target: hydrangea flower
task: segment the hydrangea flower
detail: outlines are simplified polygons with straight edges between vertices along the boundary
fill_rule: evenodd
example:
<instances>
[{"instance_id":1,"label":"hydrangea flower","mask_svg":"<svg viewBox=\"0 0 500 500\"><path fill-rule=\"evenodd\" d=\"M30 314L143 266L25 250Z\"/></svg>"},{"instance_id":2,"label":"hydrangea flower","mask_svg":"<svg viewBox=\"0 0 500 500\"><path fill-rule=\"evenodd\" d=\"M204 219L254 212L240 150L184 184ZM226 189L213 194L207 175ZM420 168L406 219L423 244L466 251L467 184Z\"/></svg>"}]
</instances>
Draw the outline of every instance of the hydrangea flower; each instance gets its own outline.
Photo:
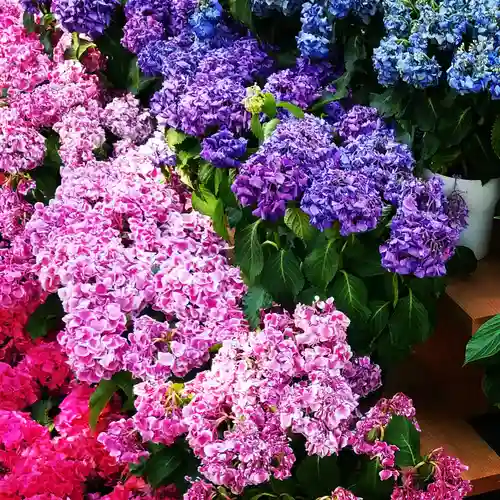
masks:
<instances>
[{"instance_id":1,"label":"hydrangea flower","mask_svg":"<svg viewBox=\"0 0 500 500\"><path fill-rule=\"evenodd\" d=\"M200 156L211 163L216 167L223 168L232 168L237 167L242 163L238 160L243 157L246 151L247 144L247 140L241 137L236 138L233 133L226 129L222 129L211 136L204 139L202 143L202 148Z\"/></svg>"}]
</instances>

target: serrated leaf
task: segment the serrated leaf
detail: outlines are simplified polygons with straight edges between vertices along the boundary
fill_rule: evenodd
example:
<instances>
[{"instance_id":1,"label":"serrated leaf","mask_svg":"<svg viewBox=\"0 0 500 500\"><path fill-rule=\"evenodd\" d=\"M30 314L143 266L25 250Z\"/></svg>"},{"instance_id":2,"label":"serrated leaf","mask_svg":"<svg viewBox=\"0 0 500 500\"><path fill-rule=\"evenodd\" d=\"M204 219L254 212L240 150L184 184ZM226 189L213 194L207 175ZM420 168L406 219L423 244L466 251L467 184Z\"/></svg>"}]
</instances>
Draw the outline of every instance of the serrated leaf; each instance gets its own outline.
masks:
<instances>
[{"instance_id":1,"label":"serrated leaf","mask_svg":"<svg viewBox=\"0 0 500 500\"><path fill-rule=\"evenodd\" d=\"M276 128L280 121L279 119L275 118L264 124L263 129L264 140L268 139L274 132Z\"/></svg>"},{"instance_id":2,"label":"serrated leaf","mask_svg":"<svg viewBox=\"0 0 500 500\"><path fill-rule=\"evenodd\" d=\"M414 116L417 124L422 131L426 132L430 131L434 129L438 118L438 115L436 107L436 103L431 97L421 94L417 100L414 106Z\"/></svg>"},{"instance_id":3,"label":"serrated leaf","mask_svg":"<svg viewBox=\"0 0 500 500\"><path fill-rule=\"evenodd\" d=\"M289 229L293 231L296 236L303 240L309 240L314 236L315 232L314 228L310 224L310 220L308 215L303 212L300 208L288 208L285 213L284 220L285 224Z\"/></svg>"},{"instance_id":4,"label":"serrated leaf","mask_svg":"<svg viewBox=\"0 0 500 500\"><path fill-rule=\"evenodd\" d=\"M304 118L305 115L303 110L299 107L291 103L282 101L277 102L275 106L283 108L289 111L294 117L299 118L299 119Z\"/></svg>"},{"instance_id":5,"label":"serrated leaf","mask_svg":"<svg viewBox=\"0 0 500 500\"><path fill-rule=\"evenodd\" d=\"M229 1L231 15L237 20L251 29L253 28L253 21L252 14L251 5L249 0L231 0Z\"/></svg>"},{"instance_id":6,"label":"serrated leaf","mask_svg":"<svg viewBox=\"0 0 500 500\"><path fill-rule=\"evenodd\" d=\"M186 138L188 136L182 132L178 131L173 128L169 128L166 133L166 137L168 146L172 149L175 149L175 146L182 143Z\"/></svg>"},{"instance_id":7,"label":"serrated leaf","mask_svg":"<svg viewBox=\"0 0 500 500\"><path fill-rule=\"evenodd\" d=\"M314 498L326 495L330 495L333 490L339 485L340 479L340 475L337 463L337 457L333 455L322 458L316 455L306 456L298 465L296 475L299 485L303 492L307 493L308 498Z\"/></svg>"},{"instance_id":8,"label":"serrated leaf","mask_svg":"<svg viewBox=\"0 0 500 500\"><path fill-rule=\"evenodd\" d=\"M170 448L165 448L159 452L152 455L148 460L146 464L145 471L149 484L154 488L161 486L178 468L183 461L179 455L179 450L175 447L168 447Z\"/></svg>"},{"instance_id":9,"label":"serrated leaf","mask_svg":"<svg viewBox=\"0 0 500 500\"><path fill-rule=\"evenodd\" d=\"M492 357L500 352L500 314L490 319L479 328L467 344L465 356L465 364L481 360Z\"/></svg>"},{"instance_id":10,"label":"serrated leaf","mask_svg":"<svg viewBox=\"0 0 500 500\"><path fill-rule=\"evenodd\" d=\"M274 96L270 93L266 93L264 97L264 101L262 106L262 110L269 118L274 119L276 115L276 102Z\"/></svg>"},{"instance_id":11,"label":"serrated leaf","mask_svg":"<svg viewBox=\"0 0 500 500\"><path fill-rule=\"evenodd\" d=\"M260 124L259 114L258 113L252 115L250 124L251 126L251 130L255 137L258 139L259 143L262 143L264 139L264 133L263 128L261 122Z\"/></svg>"},{"instance_id":12,"label":"serrated leaf","mask_svg":"<svg viewBox=\"0 0 500 500\"><path fill-rule=\"evenodd\" d=\"M209 183L216 170L214 166L208 162L201 162L200 163L198 171L198 178L200 183L205 185Z\"/></svg>"},{"instance_id":13,"label":"serrated leaf","mask_svg":"<svg viewBox=\"0 0 500 500\"><path fill-rule=\"evenodd\" d=\"M375 107L383 117L391 117L399 114L401 111L402 100L400 95L395 92L392 87L381 94L370 94L370 106Z\"/></svg>"},{"instance_id":14,"label":"serrated leaf","mask_svg":"<svg viewBox=\"0 0 500 500\"><path fill-rule=\"evenodd\" d=\"M354 35L349 38L345 46L344 55L344 61L347 72L352 73L355 69L356 63L358 60L362 60L366 58L366 51L363 38L361 35Z\"/></svg>"},{"instance_id":15,"label":"serrated leaf","mask_svg":"<svg viewBox=\"0 0 500 500\"><path fill-rule=\"evenodd\" d=\"M491 145L493 150L498 158L500 158L500 116L498 116L495 120L495 121L492 128L491 135Z\"/></svg>"},{"instance_id":16,"label":"serrated leaf","mask_svg":"<svg viewBox=\"0 0 500 500\"><path fill-rule=\"evenodd\" d=\"M390 479L385 481L381 481L379 474L383 469L378 458L370 459L366 457L362 457L360 470L353 490L356 495L360 495L364 498L372 500L385 500L390 498L394 485L394 480Z\"/></svg>"},{"instance_id":17,"label":"serrated leaf","mask_svg":"<svg viewBox=\"0 0 500 500\"><path fill-rule=\"evenodd\" d=\"M448 112L440 119L438 128L439 132L447 146L452 146L459 145L471 130L473 126L473 112L471 108L467 108L464 110L457 108L452 113Z\"/></svg>"},{"instance_id":18,"label":"serrated leaf","mask_svg":"<svg viewBox=\"0 0 500 500\"><path fill-rule=\"evenodd\" d=\"M57 329L61 326L64 313L61 301L56 293L48 296L45 302L37 307L37 308L30 316L27 324L26 329L32 339L35 339L46 336L49 332Z\"/></svg>"},{"instance_id":19,"label":"serrated leaf","mask_svg":"<svg viewBox=\"0 0 500 500\"><path fill-rule=\"evenodd\" d=\"M265 262L261 279L262 283L270 292L274 298L278 299L282 297L289 298L290 296L295 297L301 291L304 286L305 281L300 268L300 263L292 251L282 249L273 255Z\"/></svg>"},{"instance_id":20,"label":"serrated leaf","mask_svg":"<svg viewBox=\"0 0 500 500\"><path fill-rule=\"evenodd\" d=\"M219 191L221 186L226 179L227 181L227 174L226 169L220 168L216 168L215 170L214 183L214 189L215 195L219 195Z\"/></svg>"},{"instance_id":21,"label":"serrated leaf","mask_svg":"<svg viewBox=\"0 0 500 500\"><path fill-rule=\"evenodd\" d=\"M195 210L201 212L201 213L210 217L215 213L218 201L218 200L214 194L204 187L202 185L198 190L198 191L192 194L192 205Z\"/></svg>"},{"instance_id":22,"label":"serrated leaf","mask_svg":"<svg viewBox=\"0 0 500 500\"><path fill-rule=\"evenodd\" d=\"M400 450L396 452L395 461L396 465L400 467L405 467L414 466L418 464L420 460L420 434L411 421L402 416L394 415L384 431L384 441L390 444L397 446Z\"/></svg>"},{"instance_id":23,"label":"serrated leaf","mask_svg":"<svg viewBox=\"0 0 500 500\"><path fill-rule=\"evenodd\" d=\"M79 60L90 47L96 47L96 46L93 42L85 40L79 40L79 42L76 51L76 55Z\"/></svg>"},{"instance_id":24,"label":"serrated leaf","mask_svg":"<svg viewBox=\"0 0 500 500\"><path fill-rule=\"evenodd\" d=\"M259 220L241 230L236 230L235 241L235 248L236 264L242 269L243 273L247 275L251 282L262 272L264 264L264 257L258 233L258 228L261 221Z\"/></svg>"},{"instance_id":25,"label":"serrated leaf","mask_svg":"<svg viewBox=\"0 0 500 500\"><path fill-rule=\"evenodd\" d=\"M24 29L28 32L26 33L31 33L35 32L35 22L34 15L29 13L25 11L23 14L23 23Z\"/></svg>"},{"instance_id":26,"label":"serrated leaf","mask_svg":"<svg viewBox=\"0 0 500 500\"><path fill-rule=\"evenodd\" d=\"M90 397L89 404L90 411L89 416L89 424L92 429L95 429L100 415L103 410L111 399L118 387L116 383L112 380L101 380Z\"/></svg>"},{"instance_id":27,"label":"serrated leaf","mask_svg":"<svg viewBox=\"0 0 500 500\"><path fill-rule=\"evenodd\" d=\"M268 293L266 289L259 285L254 285L249 287L243 299L244 310L251 327L256 330L260 325L260 311L271 307L273 303L272 296Z\"/></svg>"},{"instance_id":28,"label":"serrated leaf","mask_svg":"<svg viewBox=\"0 0 500 500\"><path fill-rule=\"evenodd\" d=\"M303 265L303 271L305 275L312 284L317 286L324 290L332 280L338 270L339 262L339 255L337 251L335 240L326 240L321 246L314 248L310 254L305 259Z\"/></svg>"},{"instance_id":29,"label":"serrated leaf","mask_svg":"<svg viewBox=\"0 0 500 500\"><path fill-rule=\"evenodd\" d=\"M53 421L49 416L49 412L54 406L54 404L50 398L46 400L40 400L31 406L30 411L32 418L39 423L44 426L49 428L53 426Z\"/></svg>"},{"instance_id":30,"label":"serrated leaf","mask_svg":"<svg viewBox=\"0 0 500 500\"><path fill-rule=\"evenodd\" d=\"M420 301L416 297L410 289L409 295L398 300L393 314L389 322L389 330L391 337L391 342L396 345L410 344L426 340L430 334L430 324L427 311Z\"/></svg>"},{"instance_id":31,"label":"serrated leaf","mask_svg":"<svg viewBox=\"0 0 500 500\"><path fill-rule=\"evenodd\" d=\"M371 330L375 336L380 334L386 327L388 323L390 315L391 303L388 301L373 301L369 303L369 307L372 313L370 320L370 326Z\"/></svg>"},{"instance_id":32,"label":"serrated leaf","mask_svg":"<svg viewBox=\"0 0 500 500\"><path fill-rule=\"evenodd\" d=\"M338 273L332 285L329 289L339 310L343 312L352 320L363 322L367 320L370 315L370 311L367 306L367 300L368 292L366 287L362 280L342 270Z\"/></svg>"},{"instance_id":33,"label":"serrated leaf","mask_svg":"<svg viewBox=\"0 0 500 500\"><path fill-rule=\"evenodd\" d=\"M436 153L440 145L440 139L430 132L426 132L423 137L422 144L422 151L421 155L423 160L429 159Z\"/></svg>"},{"instance_id":34,"label":"serrated leaf","mask_svg":"<svg viewBox=\"0 0 500 500\"><path fill-rule=\"evenodd\" d=\"M135 396L133 392L134 381L130 372L126 371L122 371L113 375L112 379L115 383L118 388L122 390L126 397L126 400L123 405L122 408L123 411L129 411L134 409L134 404Z\"/></svg>"}]
</instances>

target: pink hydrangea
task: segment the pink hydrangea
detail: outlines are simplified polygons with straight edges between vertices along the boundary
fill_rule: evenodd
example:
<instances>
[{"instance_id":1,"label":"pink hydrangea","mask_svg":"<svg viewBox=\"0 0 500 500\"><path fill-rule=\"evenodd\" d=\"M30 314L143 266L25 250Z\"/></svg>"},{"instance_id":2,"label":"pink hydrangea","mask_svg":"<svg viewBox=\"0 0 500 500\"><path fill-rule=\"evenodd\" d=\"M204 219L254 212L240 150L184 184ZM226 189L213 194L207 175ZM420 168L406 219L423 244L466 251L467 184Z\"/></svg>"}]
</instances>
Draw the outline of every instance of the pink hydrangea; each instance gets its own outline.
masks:
<instances>
[{"instance_id":1,"label":"pink hydrangea","mask_svg":"<svg viewBox=\"0 0 500 500\"><path fill-rule=\"evenodd\" d=\"M17 372L22 372L26 374L41 387L44 387L52 391L59 390L63 392L70 379L71 375L66 356L62 353L60 348L56 342L47 342L32 347L27 351L23 360L16 368Z\"/></svg>"},{"instance_id":2,"label":"pink hydrangea","mask_svg":"<svg viewBox=\"0 0 500 500\"><path fill-rule=\"evenodd\" d=\"M37 401L39 394L38 388L30 376L22 371L12 367L6 363L0 361L0 408L3 410L23 410Z\"/></svg>"},{"instance_id":3,"label":"pink hydrangea","mask_svg":"<svg viewBox=\"0 0 500 500\"><path fill-rule=\"evenodd\" d=\"M393 415L403 416L411 420L418 430L420 430L415 417L416 412L411 399L400 392L390 399L383 398L362 417L356 424L354 431L350 434L349 443L356 454L365 454L372 458L377 458L380 462L383 469L379 474L382 480L386 480L392 477L397 478L400 472L395 468L395 454L398 450L397 446L389 444L382 440L383 430L389 423Z\"/></svg>"},{"instance_id":4,"label":"pink hydrangea","mask_svg":"<svg viewBox=\"0 0 500 500\"><path fill-rule=\"evenodd\" d=\"M98 435L98 441L105 447L109 454L119 462L126 463L139 463L141 459L149 457L149 452L145 450L135 429L134 422L130 419L123 419L110 423L108 430Z\"/></svg>"},{"instance_id":5,"label":"pink hydrangea","mask_svg":"<svg viewBox=\"0 0 500 500\"><path fill-rule=\"evenodd\" d=\"M18 112L13 109L5 107L0 107L0 170L9 173L14 174L34 169L42 163L45 153L45 138L30 124L23 119Z\"/></svg>"},{"instance_id":6,"label":"pink hydrangea","mask_svg":"<svg viewBox=\"0 0 500 500\"><path fill-rule=\"evenodd\" d=\"M153 122L149 111L141 108L138 100L129 93L123 97L116 98L105 107L101 115L103 125L120 138L129 140L133 142L141 142L147 139L151 134L153 130Z\"/></svg>"}]
</instances>

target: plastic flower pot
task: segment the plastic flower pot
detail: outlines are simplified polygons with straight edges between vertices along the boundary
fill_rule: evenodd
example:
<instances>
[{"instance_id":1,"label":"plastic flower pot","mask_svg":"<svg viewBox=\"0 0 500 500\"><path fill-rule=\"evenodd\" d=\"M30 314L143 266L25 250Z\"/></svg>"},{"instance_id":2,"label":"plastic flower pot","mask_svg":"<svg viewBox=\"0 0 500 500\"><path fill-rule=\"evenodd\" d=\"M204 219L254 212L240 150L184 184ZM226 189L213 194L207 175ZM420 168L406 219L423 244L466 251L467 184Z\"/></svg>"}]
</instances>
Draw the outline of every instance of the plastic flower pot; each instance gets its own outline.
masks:
<instances>
[{"instance_id":1,"label":"plastic flower pot","mask_svg":"<svg viewBox=\"0 0 500 500\"><path fill-rule=\"evenodd\" d=\"M439 174L435 174L429 170L425 169L424 176L427 179L435 175L443 181L445 194L448 195L455 191L461 195L467 204L469 210L468 227L462 232L460 240L460 245L466 246L472 250L478 260L484 258L488 253L496 203L500 198L500 178L493 179L484 184L479 180L469 180L451 177Z\"/></svg>"}]
</instances>

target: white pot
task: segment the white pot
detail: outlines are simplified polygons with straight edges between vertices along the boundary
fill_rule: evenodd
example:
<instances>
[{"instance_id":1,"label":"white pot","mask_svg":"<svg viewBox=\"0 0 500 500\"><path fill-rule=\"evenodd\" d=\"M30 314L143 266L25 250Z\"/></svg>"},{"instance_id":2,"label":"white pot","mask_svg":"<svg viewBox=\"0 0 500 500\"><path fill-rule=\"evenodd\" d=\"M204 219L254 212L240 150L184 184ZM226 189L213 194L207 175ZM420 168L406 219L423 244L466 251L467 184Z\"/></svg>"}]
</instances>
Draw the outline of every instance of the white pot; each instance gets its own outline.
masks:
<instances>
[{"instance_id":1,"label":"white pot","mask_svg":"<svg viewBox=\"0 0 500 500\"><path fill-rule=\"evenodd\" d=\"M459 244L472 249L478 261L487 255L489 246L495 208L496 204L500 198L500 178L493 179L482 185L481 181L477 180L471 180L459 179L438 174L435 174L429 170L424 169L424 178L428 179L434 175L441 179L444 184L444 191L447 196L456 190L462 196L468 207L469 212L467 228L462 232Z\"/></svg>"}]
</instances>

